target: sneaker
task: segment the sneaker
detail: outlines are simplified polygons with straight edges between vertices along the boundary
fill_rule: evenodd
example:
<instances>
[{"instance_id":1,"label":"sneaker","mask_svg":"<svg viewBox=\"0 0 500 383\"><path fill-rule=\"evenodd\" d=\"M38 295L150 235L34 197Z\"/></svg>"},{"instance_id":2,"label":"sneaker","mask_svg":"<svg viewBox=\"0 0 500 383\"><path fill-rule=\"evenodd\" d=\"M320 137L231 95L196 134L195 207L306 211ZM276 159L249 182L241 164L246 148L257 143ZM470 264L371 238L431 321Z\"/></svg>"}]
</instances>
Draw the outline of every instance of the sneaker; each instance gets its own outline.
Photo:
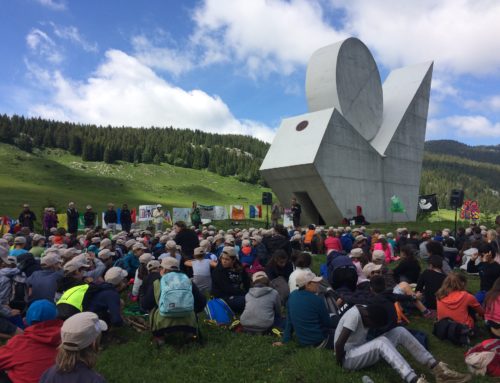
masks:
<instances>
[{"instance_id":1,"label":"sneaker","mask_svg":"<svg viewBox=\"0 0 500 383\"><path fill-rule=\"evenodd\" d=\"M463 383L467 382L471 380L471 374L463 374L456 371L452 370L443 362L439 362L432 370L432 371L436 378L436 383Z\"/></svg>"},{"instance_id":2,"label":"sneaker","mask_svg":"<svg viewBox=\"0 0 500 383\"><path fill-rule=\"evenodd\" d=\"M429 383L425 376L426 375L421 375L416 382L417 383Z\"/></svg>"}]
</instances>

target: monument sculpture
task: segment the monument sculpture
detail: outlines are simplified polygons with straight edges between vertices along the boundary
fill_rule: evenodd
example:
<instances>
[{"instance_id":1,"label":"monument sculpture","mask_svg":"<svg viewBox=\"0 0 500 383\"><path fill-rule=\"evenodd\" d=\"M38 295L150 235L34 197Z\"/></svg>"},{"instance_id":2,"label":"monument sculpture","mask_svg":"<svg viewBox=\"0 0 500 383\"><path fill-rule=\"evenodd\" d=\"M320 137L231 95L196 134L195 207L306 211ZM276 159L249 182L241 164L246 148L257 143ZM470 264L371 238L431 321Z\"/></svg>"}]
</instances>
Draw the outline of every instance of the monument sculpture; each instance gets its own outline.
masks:
<instances>
[{"instance_id":1,"label":"monument sculpture","mask_svg":"<svg viewBox=\"0 0 500 383\"><path fill-rule=\"evenodd\" d=\"M284 119L263 162L260 170L263 177L284 205L294 196L302 206L302 223L339 223L344 217L351 218L359 205L366 219L373 222L402 221L415 220L417 212L419 188L432 74L433 61L393 70L382 85L378 68L368 48L358 38L350 38L322 48L313 53L308 65L306 77L306 91L309 113ZM406 213L390 213L390 201L392 196L398 196L406 209Z\"/></svg>"}]
</instances>

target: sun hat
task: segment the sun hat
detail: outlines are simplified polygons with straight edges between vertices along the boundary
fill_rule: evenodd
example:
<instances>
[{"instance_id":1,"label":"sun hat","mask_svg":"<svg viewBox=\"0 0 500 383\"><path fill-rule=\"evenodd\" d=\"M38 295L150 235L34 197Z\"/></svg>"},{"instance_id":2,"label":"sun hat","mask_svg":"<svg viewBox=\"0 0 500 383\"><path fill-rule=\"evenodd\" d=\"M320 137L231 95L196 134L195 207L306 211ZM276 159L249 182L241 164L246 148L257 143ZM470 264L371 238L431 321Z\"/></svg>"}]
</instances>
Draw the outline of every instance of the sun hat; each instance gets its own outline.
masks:
<instances>
[{"instance_id":1,"label":"sun hat","mask_svg":"<svg viewBox=\"0 0 500 383\"><path fill-rule=\"evenodd\" d=\"M154 269L156 269L160 267L160 261L156 260L152 260L148 262L146 266L147 270L150 271Z\"/></svg>"},{"instance_id":2,"label":"sun hat","mask_svg":"<svg viewBox=\"0 0 500 383\"><path fill-rule=\"evenodd\" d=\"M369 263L365 265L362 270L363 273L367 278L371 276L372 272L377 271L381 269L382 265L377 265L373 263Z\"/></svg>"},{"instance_id":3,"label":"sun hat","mask_svg":"<svg viewBox=\"0 0 500 383\"><path fill-rule=\"evenodd\" d=\"M104 278L105 282L109 283L115 286L119 284L121 282L126 278L128 274L127 271L119 267L111 267L105 274Z\"/></svg>"},{"instance_id":4,"label":"sun hat","mask_svg":"<svg viewBox=\"0 0 500 383\"><path fill-rule=\"evenodd\" d=\"M349 255L350 258L359 258L363 256L363 250L360 248L356 248L352 249Z\"/></svg>"},{"instance_id":5,"label":"sun hat","mask_svg":"<svg viewBox=\"0 0 500 383\"><path fill-rule=\"evenodd\" d=\"M61 329L61 347L68 351L79 351L91 346L94 342L103 331L107 331L108 327L106 323L98 318L97 314L90 312L81 312L83 313L78 313L65 320Z\"/></svg>"},{"instance_id":6,"label":"sun hat","mask_svg":"<svg viewBox=\"0 0 500 383\"><path fill-rule=\"evenodd\" d=\"M143 264L147 264L150 261L154 259L153 255L150 253L143 253L139 258L139 262Z\"/></svg>"}]
</instances>

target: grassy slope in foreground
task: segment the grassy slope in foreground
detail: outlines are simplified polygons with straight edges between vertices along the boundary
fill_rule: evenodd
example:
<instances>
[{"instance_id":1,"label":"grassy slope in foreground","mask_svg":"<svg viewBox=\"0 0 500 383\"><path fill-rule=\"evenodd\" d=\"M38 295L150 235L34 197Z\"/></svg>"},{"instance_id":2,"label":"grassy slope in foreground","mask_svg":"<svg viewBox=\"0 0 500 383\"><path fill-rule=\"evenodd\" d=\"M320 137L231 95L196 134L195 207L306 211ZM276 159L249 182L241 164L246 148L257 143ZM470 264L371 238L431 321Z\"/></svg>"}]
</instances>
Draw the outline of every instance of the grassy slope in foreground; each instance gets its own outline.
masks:
<instances>
[{"instance_id":1,"label":"grassy slope in foreground","mask_svg":"<svg viewBox=\"0 0 500 383\"><path fill-rule=\"evenodd\" d=\"M120 163L111 165L100 162L83 162L80 158L56 149L51 149L31 154L22 151L10 145L0 144L0 214L18 216L22 202L29 202L36 213L40 213L43 207L55 204L59 210L64 210L69 199L76 202L81 211L86 204L92 204L97 212L103 210L109 201L119 205L127 203L131 206L158 202L169 207L176 206L190 206L192 201L196 200L202 204L258 204L261 199L262 192L269 190L258 186L240 182L233 178L220 176L211 172L177 167L166 164L159 165Z\"/></svg>"}]
</instances>

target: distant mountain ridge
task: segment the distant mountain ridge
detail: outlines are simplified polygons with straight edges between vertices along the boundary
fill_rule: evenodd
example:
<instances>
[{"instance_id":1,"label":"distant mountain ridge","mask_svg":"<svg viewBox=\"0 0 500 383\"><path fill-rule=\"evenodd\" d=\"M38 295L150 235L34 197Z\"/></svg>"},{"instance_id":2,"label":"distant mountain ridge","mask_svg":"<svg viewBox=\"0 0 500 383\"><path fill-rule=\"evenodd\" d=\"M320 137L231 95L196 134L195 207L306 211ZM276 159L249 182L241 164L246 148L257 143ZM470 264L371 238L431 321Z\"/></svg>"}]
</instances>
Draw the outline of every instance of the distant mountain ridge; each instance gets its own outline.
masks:
<instances>
[{"instance_id":1,"label":"distant mountain ridge","mask_svg":"<svg viewBox=\"0 0 500 383\"><path fill-rule=\"evenodd\" d=\"M500 165L500 144L488 146L483 145L477 146L470 146L460 142L452 140L433 140L425 142L425 151L429 153L451 155L469 159L475 161L495 164Z\"/></svg>"}]
</instances>

